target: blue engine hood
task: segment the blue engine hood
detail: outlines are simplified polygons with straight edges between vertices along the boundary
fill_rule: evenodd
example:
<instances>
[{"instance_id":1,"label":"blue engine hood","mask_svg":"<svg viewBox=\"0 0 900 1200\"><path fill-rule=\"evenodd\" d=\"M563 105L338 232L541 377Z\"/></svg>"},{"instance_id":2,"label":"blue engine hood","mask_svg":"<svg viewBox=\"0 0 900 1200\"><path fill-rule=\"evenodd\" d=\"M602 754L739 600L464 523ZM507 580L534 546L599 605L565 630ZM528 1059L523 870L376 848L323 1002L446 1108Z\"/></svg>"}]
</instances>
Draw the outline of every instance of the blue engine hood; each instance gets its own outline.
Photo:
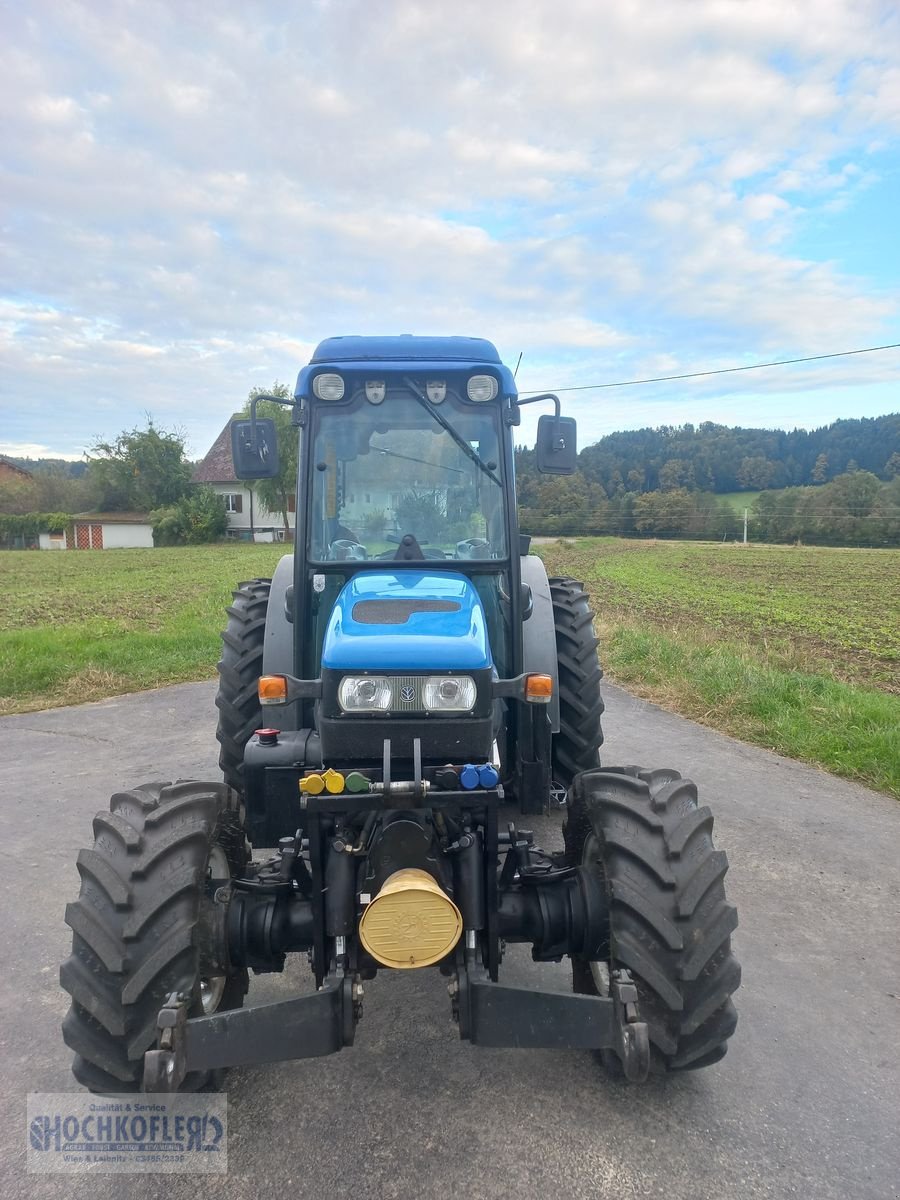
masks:
<instances>
[{"instance_id":1,"label":"blue engine hood","mask_svg":"<svg viewBox=\"0 0 900 1200\"><path fill-rule=\"evenodd\" d=\"M323 637L322 667L335 670L470 671L491 668L492 662L483 607L474 586L465 576L454 573L421 574L414 570L393 572L362 572L353 576L339 594Z\"/></svg>"}]
</instances>

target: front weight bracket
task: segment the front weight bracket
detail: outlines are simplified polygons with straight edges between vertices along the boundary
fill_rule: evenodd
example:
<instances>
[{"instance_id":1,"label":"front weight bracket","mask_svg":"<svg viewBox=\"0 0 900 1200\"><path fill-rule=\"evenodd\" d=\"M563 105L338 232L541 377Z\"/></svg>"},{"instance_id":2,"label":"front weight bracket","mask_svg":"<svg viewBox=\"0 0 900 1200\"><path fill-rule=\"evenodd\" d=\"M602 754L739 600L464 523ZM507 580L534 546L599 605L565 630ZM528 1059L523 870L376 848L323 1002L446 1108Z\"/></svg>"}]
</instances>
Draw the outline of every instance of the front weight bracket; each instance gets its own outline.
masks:
<instances>
[{"instance_id":1,"label":"front weight bracket","mask_svg":"<svg viewBox=\"0 0 900 1200\"><path fill-rule=\"evenodd\" d=\"M645 1081L649 1073L650 1059L649 1031L646 1023L640 1020L637 989L630 973L624 969L618 969L612 972L610 982L610 994L615 1006L617 1043L613 1048L620 1059L625 1078L630 1082L639 1083Z\"/></svg>"},{"instance_id":2,"label":"front weight bracket","mask_svg":"<svg viewBox=\"0 0 900 1200\"><path fill-rule=\"evenodd\" d=\"M146 1093L177 1092L187 1073L185 1046L185 1028L187 1019L188 999L183 993L172 992L167 998L157 1017L157 1048L147 1051L144 1056L144 1069L141 1089Z\"/></svg>"},{"instance_id":3,"label":"front weight bracket","mask_svg":"<svg viewBox=\"0 0 900 1200\"><path fill-rule=\"evenodd\" d=\"M143 1091L175 1092L191 1072L206 1072L223 1068L324 1056L352 1043L359 1000L354 1001L352 977L332 975L314 992L283 1001L229 1010L188 1018L189 999L175 992L168 997L157 1018L157 1046L144 1054Z\"/></svg>"}]
</instances>

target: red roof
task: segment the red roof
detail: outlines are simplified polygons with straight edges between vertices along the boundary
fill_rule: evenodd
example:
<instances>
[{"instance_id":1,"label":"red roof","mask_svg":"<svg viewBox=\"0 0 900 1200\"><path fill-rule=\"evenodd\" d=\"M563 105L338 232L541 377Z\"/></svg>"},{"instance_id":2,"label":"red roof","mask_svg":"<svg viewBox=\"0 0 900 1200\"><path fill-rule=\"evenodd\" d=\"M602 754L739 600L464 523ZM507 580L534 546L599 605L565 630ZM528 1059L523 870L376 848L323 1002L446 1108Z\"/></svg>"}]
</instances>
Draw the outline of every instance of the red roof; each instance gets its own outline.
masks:
<instances>
[{"instance_id":1,"label":"red roof","mask_svg":"<svg viewBox=\"0 0 900 1200\"><path fill-rule=\"evenodd\" d=\"M0 456L0 471L8 471L27 479L33 478L32 473L25 469L20 467L4 458Z\"/></svg>"},{"instance_id":2,"label":"red roof","mask_svg":"<svg viewBox=\"0 0 900 1200\"><path fill-rule=\"evenodd\" d=\"M228 421L204 458L193 471L192 482L199 483L227 483L236 482L237 478L233 463L231 447L231 420L240 418L242 414L238 413Z\"/></svg>"}]
</instances>

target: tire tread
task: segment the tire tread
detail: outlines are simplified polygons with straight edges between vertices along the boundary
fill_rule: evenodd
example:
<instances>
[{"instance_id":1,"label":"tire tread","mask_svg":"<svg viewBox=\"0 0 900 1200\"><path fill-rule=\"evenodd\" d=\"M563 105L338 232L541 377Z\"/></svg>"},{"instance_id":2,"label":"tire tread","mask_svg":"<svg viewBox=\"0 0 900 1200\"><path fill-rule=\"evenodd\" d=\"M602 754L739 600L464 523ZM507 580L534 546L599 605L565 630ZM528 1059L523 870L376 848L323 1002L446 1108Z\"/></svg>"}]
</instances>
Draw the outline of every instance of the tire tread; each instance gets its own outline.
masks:
<instances>
[{"instance_id":1,"label":"tire tread","mask_svg":"<svg viewBox=\"0 0 900 1200\"><path fill-rule=\"evenodd\" d=\"M63 1039L75 1053L73 1071L77 1080L92 1090L102 1092L140 1090L143 1054L153 1042L157 1015L165 996L174 990L195 994L199 971L197 936L201 896L211 844L218 843L227 852L232 870L241 868L246 858L239 797L224 784L179 781L174 784L156 783L113 795L110 813L99 813L94 823L96 845L77 856L82 888L78 899L66 907L66 920L73 931L72 953L60 968L60 982L73 1001L63 1024ZM239 1004L246 989L246 972L236 971L226 983L227 1007ZM200 1086L204 1077L190 1076L187 1087Z\"/></svg>"},{"instance_id":2,"label":"tire tread","mask_svg":"<svg viewBox=\"0 0 900 1200\"><path fill-rule=\"evenodd\" d=\"M553 739L552 768L554 779L567 788L578 773L596 767L599 762L599 749L603 742L602 719L604 708L600 685L603 674L597 655L598 640L593 629L593 613L582 583L570 577L552 577L549 581L552 601L557 651L560 729Z\"/></svg>"},{"instance_id":3,"label":"tire tread","mask_svg":"<svg viewBox=\"0 0 900 1200\"><path fill-rule=\"evenodd\" d=\"M228 785L243 796L243 754L246 743L263 722L257 691L257 683L262 671L263 649L271 579L258 578L240 583L233 593L233 603L227 608L228 622L222 633L222 654L218 664L219 686L215 702L219 712L216 736L220 744L219 764Z\"/></svg>"},{"instance_id":4,"label":"tire tread","mask_svg":"<svg viewBox=\"0 0 900 1200\"><path fill-rule=\"evenodd\" d=\"M724 879L728 866L726 853L715 849L712 837L713 817L709 807L698 807L696 785L669 769L650 771L629 767L622 770L595 769L577 776L569 793L566 827L566 861L571 865L581 864L587 835L594 834L610 902L609 958L633 972L638 988L640 1012L649 1029L653 1070L665 1072L709 1066L723 1057L738 1018L731 998L740 983L741 969L731 950L731 936L737 925L737 910L725 898ZM573 978L577 990L592 990L591 975L584 962L574 961Z\"/></svg>"}]
</instances>

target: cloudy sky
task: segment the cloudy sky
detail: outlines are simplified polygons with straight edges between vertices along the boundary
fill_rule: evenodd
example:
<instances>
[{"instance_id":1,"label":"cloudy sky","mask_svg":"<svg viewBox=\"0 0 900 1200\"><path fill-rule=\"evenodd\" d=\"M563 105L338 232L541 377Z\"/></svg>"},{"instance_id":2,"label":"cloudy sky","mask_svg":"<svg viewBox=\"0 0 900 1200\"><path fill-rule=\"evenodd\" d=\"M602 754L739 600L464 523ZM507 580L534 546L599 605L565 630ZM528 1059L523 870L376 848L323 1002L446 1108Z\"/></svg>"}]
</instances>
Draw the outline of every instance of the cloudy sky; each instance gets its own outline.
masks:
<instances>
[{"instance_id":1,"label":"cloudy sky","mask_svg":"<svg viewBox=\"0 0 900 1200\"><path fill-rule=\"evenodd\" d=\"M152 417L187 434L189 451L200 456L252 385L291 381L319 338L338 333L461 333L490 337L512 365L522 352L522 391L635 379L900 342L900 7L866 0L511 0L303 0L299 3L7 0L0 11L0 226L0 453L80 455L91 442ZM582 445L613 429L690 421L791 427L900 409L900 349L802 366L641 387L570 393L565 408L579 418Z\"/></svg>"}]
</instances>

